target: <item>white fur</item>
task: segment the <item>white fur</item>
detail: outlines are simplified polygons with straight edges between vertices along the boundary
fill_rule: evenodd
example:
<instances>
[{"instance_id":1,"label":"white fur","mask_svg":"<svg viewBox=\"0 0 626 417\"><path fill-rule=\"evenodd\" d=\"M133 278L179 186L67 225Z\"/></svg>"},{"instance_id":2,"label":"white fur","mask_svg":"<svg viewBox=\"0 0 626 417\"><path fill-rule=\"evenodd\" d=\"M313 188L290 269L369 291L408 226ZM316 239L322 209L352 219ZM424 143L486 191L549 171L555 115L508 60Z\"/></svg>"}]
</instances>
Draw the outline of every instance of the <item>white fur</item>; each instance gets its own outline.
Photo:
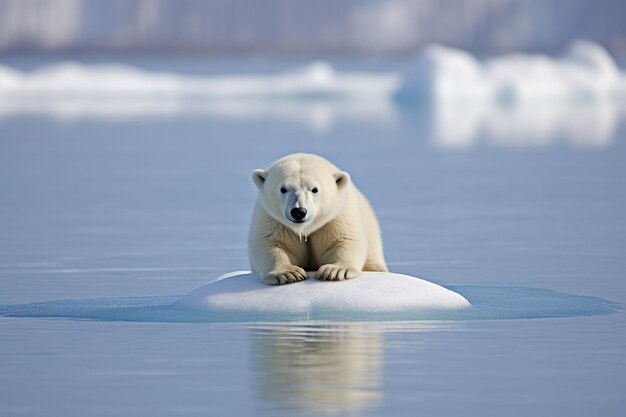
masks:
<instances>
[{"instance_id":1,"label":"white fur","mask_svg":"<svg viewBox=\"0 0 626 417\"><path fill-rule=\"evenodd\" d=\"M373 210L367 200L351 181L349 174L340 170L324 158L310 154L293 154L282 158L265 170L255 170L252 177L259 190L249 237L249 255L252 269L260 274L264 282L270 284L285 284L307 279L306 270L317 271L315 278L322 280L342 280L356 277L363 271L387 271L383 253L380 230ZM290 213L293 208L304 208L307 212L303 223L296 223Z\"/></svg>"}]
</instances>

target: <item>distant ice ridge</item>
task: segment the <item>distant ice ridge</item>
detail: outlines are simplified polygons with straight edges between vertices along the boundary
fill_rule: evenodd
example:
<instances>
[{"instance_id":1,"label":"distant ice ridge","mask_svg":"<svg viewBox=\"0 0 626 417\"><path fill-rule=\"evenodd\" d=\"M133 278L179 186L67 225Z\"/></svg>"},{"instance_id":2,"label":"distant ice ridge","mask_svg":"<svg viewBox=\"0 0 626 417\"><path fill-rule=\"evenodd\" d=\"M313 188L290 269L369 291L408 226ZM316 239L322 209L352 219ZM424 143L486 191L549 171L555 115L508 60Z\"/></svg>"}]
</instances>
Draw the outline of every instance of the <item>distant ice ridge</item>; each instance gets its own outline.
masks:
<instances>
[{"instance_id":1,"label":"distant ice ridge","mask_svg":"<svg viewBox=\"0 0 626 417\"><path fill-rule=\"evenodd\" d=\"M505 103L538 100L587 100L617 97L623 98L626 93L626 74L620 71L610 54L601 46L593 42L581 40L573 42L561 57L553 58L543 55L512 54L481 61L464 51L436 45L428 47L404 70L401 84L395 95L400 100L425 100L438 102L461 101L493 101Z\"/></svg>"},{"instance_id":2,"label":"distant ice ridge","mask_svg":"<svg viewBox=\"0 0 626 417\"><path fill-rule=\"evenodd\" d=\"M316 61L302 68L269 75L216 75L196 76L165 72L151 72L120 64L88 65L71 62L45 67L32 72L22 72L0 65L0 97L54 95L73 96L196 96L228 98L329 98L338 97L357 98L365 96L387 98L394 97L401 101L457 102L470 101L520 102L534 100L590 100L626 96L626 74L620 71L613 59L602 46L588 41L576 41L558 59L542 55L512 54L481 61L464 51L436 45L425 48L403 71L383 73L337 72L325 61Z\"/></svg>"}]
</instances>

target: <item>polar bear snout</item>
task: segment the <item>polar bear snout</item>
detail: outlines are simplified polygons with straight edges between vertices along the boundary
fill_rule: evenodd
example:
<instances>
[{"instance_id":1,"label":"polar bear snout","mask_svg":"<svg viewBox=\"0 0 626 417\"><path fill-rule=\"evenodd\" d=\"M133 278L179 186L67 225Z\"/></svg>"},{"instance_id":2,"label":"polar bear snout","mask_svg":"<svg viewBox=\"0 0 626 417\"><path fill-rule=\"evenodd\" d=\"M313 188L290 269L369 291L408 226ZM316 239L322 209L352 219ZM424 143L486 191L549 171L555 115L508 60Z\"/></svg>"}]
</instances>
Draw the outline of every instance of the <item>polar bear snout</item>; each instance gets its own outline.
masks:
<instances>
[{"instance_id":1,"label":"polar bear snout","mask_svg":"<svg viewBox=\"0 0 626 417\"><path fill-rule=\"evenodd\" d=\"M290 215L295 223L303 223L305 220L307 214L307 210L305 208L301 207L296 207L292 209L291 208Z\"/></svg>"},{"instance_id":2,"label":"polar bear snout","mask_svg":"<svg viewBox=\"0 0 626 417\"><path fill-rule=\"evenodd\" d=\"M291 189L285 194L284 207L284 215L287 220L292 223L299 224L312 220L314 212L314 206L310 200L310 196L301 190L295 189Z\"/></svg>"}]
</instances>

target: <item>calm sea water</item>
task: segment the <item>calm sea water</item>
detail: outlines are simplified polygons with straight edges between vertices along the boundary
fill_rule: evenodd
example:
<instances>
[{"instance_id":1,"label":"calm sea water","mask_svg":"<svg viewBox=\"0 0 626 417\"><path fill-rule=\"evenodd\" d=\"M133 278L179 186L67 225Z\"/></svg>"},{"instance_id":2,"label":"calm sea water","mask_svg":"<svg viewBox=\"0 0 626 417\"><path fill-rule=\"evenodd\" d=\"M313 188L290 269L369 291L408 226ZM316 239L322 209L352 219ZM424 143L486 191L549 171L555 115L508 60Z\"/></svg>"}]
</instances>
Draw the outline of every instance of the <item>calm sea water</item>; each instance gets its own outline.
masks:
<instances>
[{"instance_id":1,"label":"calm sea water","mask_svg":"<svg viewBox=\"0 0 626 417\"><path fill-rule=\"evenodd\" d=\"M64 415L69 416L168 415L401 415L622 416L626 411L626 315L622 313L557 318L384 322L152 323L107 320L107 301L125 297L171 297L185 294L225 272L247 268L246 239L255 192L249 173L290 152L315 152L328 158L349 172L377 210L383 230L386 254L391 270L421 277L456 289L503 287L501 305L506 310L511 287L598 297L621 304L626 303L626 121L624 109L613 103L541 105L495 108L456 106L422 108L400 107L385 101L370 103L306 100L245 103L163 99L0 101L0 304L4 306L54 300L100 299L100 319L0 317L0 414L8 416Z\"/></svg>"}]
</instances>

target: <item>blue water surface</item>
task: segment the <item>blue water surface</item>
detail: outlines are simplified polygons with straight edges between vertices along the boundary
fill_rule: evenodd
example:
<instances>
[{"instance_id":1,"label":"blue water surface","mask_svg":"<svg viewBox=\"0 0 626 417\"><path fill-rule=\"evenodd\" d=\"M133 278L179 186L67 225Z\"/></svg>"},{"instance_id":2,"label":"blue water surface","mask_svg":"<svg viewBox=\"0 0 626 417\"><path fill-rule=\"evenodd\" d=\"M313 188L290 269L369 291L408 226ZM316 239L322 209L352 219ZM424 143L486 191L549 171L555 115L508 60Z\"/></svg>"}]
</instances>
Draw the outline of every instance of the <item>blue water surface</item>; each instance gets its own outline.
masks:
<instances>
[{"instance_id":1,"label":"blue water surface","mask_svg":"<svg viewBox=\"0 0 626 417\"><path fill-rule=\"evenodd\" d=\"M385 101L356 103L316 100L271 101L263 103L207 103L196 100L112 100L101 102L71 98L26 102L0 100L0 372L0 416L211 415L323 416L330 415L623 416L626 409L626 316L621 308L626 301L626 153L624 108L614 103L556 103L486 108L475 106L407 106ZM209 317L172 308L178 298L223 273L247 268L246 239L256 191L249 173L292 151L321 153L347 171L376 208L383 232L386 256L391 270L424 278L460 292L474 304L471 309L446 316L273 318L263 317Z\"/></svg>"}]
</instances>

